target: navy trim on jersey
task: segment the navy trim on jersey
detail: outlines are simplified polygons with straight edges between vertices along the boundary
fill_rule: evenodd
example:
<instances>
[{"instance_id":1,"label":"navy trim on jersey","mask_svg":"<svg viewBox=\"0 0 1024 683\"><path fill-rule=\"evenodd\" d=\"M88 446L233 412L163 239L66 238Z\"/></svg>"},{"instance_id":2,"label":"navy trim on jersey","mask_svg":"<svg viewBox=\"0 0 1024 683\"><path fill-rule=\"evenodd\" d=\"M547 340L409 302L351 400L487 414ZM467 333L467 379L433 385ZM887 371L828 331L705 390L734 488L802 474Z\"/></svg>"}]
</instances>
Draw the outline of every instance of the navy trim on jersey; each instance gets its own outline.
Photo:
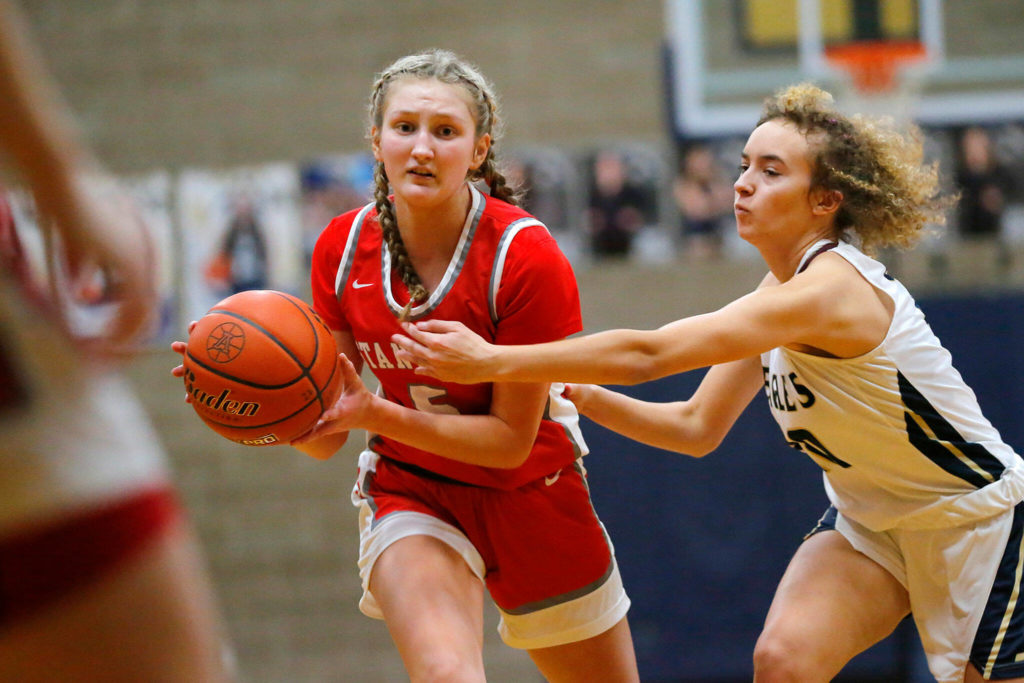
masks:
<instances>
[{"instance_id":1,"label":"navy trim on jersey","mask_svg":"<svg viewBox=\"0 0 1024 683\"><path fill-rule=\"evenodd\" d=\"M1024 566L1024 503L1018 503L1014 509L1011 530L971 649L970 662L975 665L985 678L994 680L1024 676L1024 661L1018 661L1018 656L1024 652L1024 611L1021 596L1021 573Z\"/></svg>"},{"instance_id":2,"label":"navy trim on jersey","mask_svg":"<svg viewBox=\"0 0 1024 683\"><path fill-rule=\"evenodd\" d=\"M821 532L835 530L837 521L838 512L834 505L830 505L815 525L803 538L805 541L811 537Z\"/></svg>"},{"instance_id":3,"label":"navy trim on jersey","mask_svg":"<svg viewBox=\"0 0 1024 683\"><path fill-rule=\"evenodd\" d=\"M506 228L500 239L490 279L488 304L490 316L493 323L497 324L499 320L497 310L497 297L507 253L516 235L525 227L538 226L546 231L546 227L536 218L528 217L519 219L509 224Z\"/></svg>"},{"instance_id":4,"label":"navy trim on jersey","mask_svg":"<svg viewBox=\"0 0 1024 683\"><path fill-rule=\"evenodd\" d=\"M957 431L908 380L901 372L897 372L901 397L907 409L904 414L907 433L911 444L930 460L945 471L964 480L977 488L981 488L999 479L1006 467L982 445L966 441ZM931 432L932 437L926 432L925 427Z\"/></svg>"},{"instance_id":5,"label":"navy trim on jersey","mask_svg":"<svg viewBox=\"0 0 1024 683\"><path fill-rule=\"evenodd\" d=\"M803 272L810 264L812 260L821 254L838 247L838 242L827 242L808 253L799 266L796 272L798 274Z\"/></svg>"}]
</instances>

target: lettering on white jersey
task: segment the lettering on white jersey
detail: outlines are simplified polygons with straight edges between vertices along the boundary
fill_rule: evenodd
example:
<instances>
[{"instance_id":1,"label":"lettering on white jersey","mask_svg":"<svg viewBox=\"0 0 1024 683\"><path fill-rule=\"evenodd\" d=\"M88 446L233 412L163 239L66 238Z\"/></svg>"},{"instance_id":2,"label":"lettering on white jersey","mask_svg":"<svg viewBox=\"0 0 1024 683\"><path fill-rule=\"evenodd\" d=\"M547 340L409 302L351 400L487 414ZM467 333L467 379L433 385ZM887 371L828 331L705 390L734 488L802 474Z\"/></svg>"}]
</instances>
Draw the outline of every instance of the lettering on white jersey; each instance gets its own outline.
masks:
<instances>
[{"instance_id":1,"label":"lettering on white jersey","mask_svg":"<svg viewBox=\"0 0 1024 683\"><path fill-rule=\"evenodd\" d=\"M777 410L791 412L803 408L810 408L815 402L815 397L809 388L800 382L798 376L795 372L791 372L787 375L781 375L770 372L769 367L763 366L764 386L765 393L772 408Z\"/></svg>"}]
</instances>

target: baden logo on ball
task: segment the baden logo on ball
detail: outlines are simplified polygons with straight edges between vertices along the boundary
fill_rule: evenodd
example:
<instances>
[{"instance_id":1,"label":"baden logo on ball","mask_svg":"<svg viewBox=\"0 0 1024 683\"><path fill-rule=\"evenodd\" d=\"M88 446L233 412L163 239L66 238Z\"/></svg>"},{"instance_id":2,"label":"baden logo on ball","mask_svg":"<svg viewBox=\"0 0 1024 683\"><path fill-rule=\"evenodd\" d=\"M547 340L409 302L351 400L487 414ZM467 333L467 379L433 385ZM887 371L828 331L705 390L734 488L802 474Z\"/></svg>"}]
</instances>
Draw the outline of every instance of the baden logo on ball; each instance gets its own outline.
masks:
<instances>
[{"instance_id":1,"label":"baden logo on ball","mask_svg":"<svg viewBox=\"0 0 1024 683\"><path fill-rule=\"evenodd\" d=\"M330 331L319 317L305 302L289 294L273 290L250 290L233 295L218 303L198 321L189 338L184 360L184 382L195 412L215 432L240 444L254 446L285 444L309 430L336 398L341 376L337 348Z\"/></svg>"}]
</instances>

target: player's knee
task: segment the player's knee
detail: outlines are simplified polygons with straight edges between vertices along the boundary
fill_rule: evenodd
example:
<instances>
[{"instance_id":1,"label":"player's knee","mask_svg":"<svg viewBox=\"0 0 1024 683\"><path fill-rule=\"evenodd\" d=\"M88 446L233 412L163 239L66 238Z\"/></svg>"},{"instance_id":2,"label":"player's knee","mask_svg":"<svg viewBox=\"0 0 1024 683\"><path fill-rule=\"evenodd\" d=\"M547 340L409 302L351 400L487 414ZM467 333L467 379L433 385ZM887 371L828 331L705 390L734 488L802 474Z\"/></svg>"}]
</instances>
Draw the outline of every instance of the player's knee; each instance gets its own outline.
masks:
<instances>
[{"instance_id":1,"label":"player's knee","mask_svg":"<svg viewBox=\"0 0 1024 683\"><path fill-rule=\"evenodd\" d=\"M438 650L429 653L410 668L410 679L412 683L481 683L485 680L482 663L462 656L455 652Z\"/></svg>"},{"instance_id":2,"label":"player's knee","mask_svg":"<svg viewBox=\"0 0 1024 683\"><path fill-rule=\"evenodd\" d=\"M797 643L787 638L768 633L762 633L755 646L753 658L754 668L754 679L756 683L806 683L816 680L806 666L806 662Z\"/></svg>"}]
</instances>

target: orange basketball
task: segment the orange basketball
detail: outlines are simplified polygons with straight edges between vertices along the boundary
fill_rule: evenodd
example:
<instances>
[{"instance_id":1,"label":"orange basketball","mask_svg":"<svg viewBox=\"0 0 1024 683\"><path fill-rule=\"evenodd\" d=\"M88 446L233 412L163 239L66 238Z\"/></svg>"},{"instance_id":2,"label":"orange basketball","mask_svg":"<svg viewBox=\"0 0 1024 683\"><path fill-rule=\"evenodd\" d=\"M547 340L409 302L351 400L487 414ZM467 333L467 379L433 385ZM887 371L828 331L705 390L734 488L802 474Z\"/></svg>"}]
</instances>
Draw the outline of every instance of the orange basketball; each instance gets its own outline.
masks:
<instances>
[{"instance_id":1,"label":"orange basketball","mask_svg":"<svg viewBox=\"0 0 1024 683\"><path fill-rule=\"evenodd\" d=\"M250 446L285 444L309 429L336 397L341 375L337 349L329 329L307 303L291 295L274 290L253 290L239 293L223 299L200 319L190 335L184 357L184 383L196 413L215 432L235 442Z\"/></svg>"}]
</instances>

